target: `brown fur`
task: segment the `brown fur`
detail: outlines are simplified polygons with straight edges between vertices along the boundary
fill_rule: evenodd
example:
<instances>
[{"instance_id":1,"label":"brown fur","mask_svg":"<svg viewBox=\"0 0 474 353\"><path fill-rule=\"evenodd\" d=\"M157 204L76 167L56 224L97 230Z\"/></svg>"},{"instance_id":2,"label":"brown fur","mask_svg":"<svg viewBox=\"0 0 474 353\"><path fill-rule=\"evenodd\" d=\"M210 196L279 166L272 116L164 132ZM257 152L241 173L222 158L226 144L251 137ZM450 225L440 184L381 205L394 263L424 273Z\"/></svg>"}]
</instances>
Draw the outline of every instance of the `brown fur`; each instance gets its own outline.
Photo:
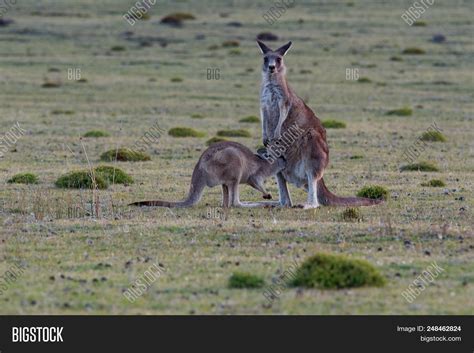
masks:
<instances>
[{"instance_id":1,"label":"brown fur","mask_svg":"<svg viewBox=\"0 0 474 353\"><path fill-rule=\"evenodd\" d=\"M356 197L339 197L333 194L326 188L323 178L324 171L329 162L329 150L326 140L326 132L319 119L307 105L294 92L290 87L286 79L286 68L283 61L283 57L291 46L291 42L274 51L267 47L263 42L257 41L264 57L264 62L262 68L262 83L260 96L263 137L264 144L268 145L272 140L279 139L283 133L296 124L304 132L297 142L288 147L283 154L287 162L286 168L277 175L280 197L280 204L284 206L291 206L292 202L286 183L289 182L299 187L304 187L308 192L308 202L302 207L307 208L319 207L319 204L333 206L365 206L378 204L382 201Z\"/></svg>"},{"instance_id":2,"label":"brown fur","mask_svg":"<svg viewBox=\"0 0 474 353\"><path fill-rule=\"evenodd\" d=\"M226 141L213 144L204 151L194 169L191 180L191 185L187 198L183 201L176 202L159 200L153 201L141 201L133 203L130 205L147 206L170 207L190 207L197 204L200 200L205 187L213 187L218 185L222 185L222 191L223 207L238 206L245 206L249 207L263 205L258 203L241 203L239 199L239 184L247 184L263 193L263 198L268 199L272 199L271 195L267 193L263 185L266 178L270 177L283 169L285 164L284 160L280 158L273 163L269 162L263 158L255 154L249 149L240 143Z\"/></svg>"}]
</instances>

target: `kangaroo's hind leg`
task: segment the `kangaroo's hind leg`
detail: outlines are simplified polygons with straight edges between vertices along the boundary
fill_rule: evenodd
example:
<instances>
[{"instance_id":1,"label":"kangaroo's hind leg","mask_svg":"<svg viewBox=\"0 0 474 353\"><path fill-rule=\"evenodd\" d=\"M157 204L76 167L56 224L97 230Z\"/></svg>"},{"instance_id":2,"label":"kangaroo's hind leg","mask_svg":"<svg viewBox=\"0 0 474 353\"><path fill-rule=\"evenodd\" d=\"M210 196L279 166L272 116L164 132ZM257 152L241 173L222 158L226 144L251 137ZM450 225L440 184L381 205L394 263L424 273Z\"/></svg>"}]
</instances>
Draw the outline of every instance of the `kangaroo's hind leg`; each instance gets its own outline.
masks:
<instances>
[{"instance_id":1,"label":"kangaroo's hind leg","mask_svg":"<svg viewBox=\"0 0 474 353\"><path fill-rule=\"evenodd\" d=\"M223 208L227 208L230 207L230 199L229 188L227 185L223 184L222 187L222 206Z\"/></svg>"}]
</instances>

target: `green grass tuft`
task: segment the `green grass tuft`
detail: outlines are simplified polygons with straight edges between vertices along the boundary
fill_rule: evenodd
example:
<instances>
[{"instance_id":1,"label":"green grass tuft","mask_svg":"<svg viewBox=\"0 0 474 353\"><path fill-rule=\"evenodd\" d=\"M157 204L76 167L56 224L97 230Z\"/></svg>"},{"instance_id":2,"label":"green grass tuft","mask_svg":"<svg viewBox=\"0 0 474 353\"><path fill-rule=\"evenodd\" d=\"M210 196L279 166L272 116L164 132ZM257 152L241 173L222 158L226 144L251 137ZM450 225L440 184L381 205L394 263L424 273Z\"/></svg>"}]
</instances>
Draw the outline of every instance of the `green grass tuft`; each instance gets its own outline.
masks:
<instances>
[{"instance_id":1,"label":"green grass tuft","mask_svg":"<svg viewBox=\"0 0 474 353\"><path fill-rule=\"evenodd\" d=\"M362 83L370 83L373 81L367 77L360 77L357 82Z\"/></svg>"},{"instance_id":2,"label":"green grass tuft","mask_svg":"<svg viewBox=\"0 0 474 353\"><path fill-rule=\"evenodd\" d=\"M122 170L116 167L110 166L100 166L95 168L96 175L99 175L110 184L131 184L134 182L133 178L126 173Z\"/></svg>"},{"instance_id":3,"label":"green grass tuft","mask_svg":"<svg viewBox=\"0 0 474 353\"><path fill-rule=\"evenodd\" d=\"M405 165L400 168L400 171L417 171L436 172L440 170L438 168L435 164L428 162L423 161L423 162Z\"/></svg>"},{"instance_id":4,"label":"green grass tuft","mask_svg":"<svg viewBox=\"0 0 474 353\"><path fill-rule=\"evenodd\" d=\"M152 158L147 154L143 152L139 151L135 151L127 148L118 148L120 149L115 149L104 152L100 157L101 160L110 162L115 161L148 161Z\"/></svg>"},{"instance_id":5,"label":"green grass tuft","mask_svg":"<svg viewBox=\"0 0 474 353\"><path fill-rule=\"evenodd\" d=\"M256 116L255 116L251 115L253 116L248 116L239 120L239 122L248 123L259 123L260 121L260 119Z\"/></svg>"},{"instance_id":6,"label":"green grass tuft","mask_svg":"<svg viewBox=\"0 0 474 353\"><path fill-rule=\"evenodd\" d=\"M123 46L117 45L112 47L111 46L111 51L117 51L115 52L124 51L127 49Z\"/></svg>"},{"instance_id":7,"label":"green grass tuft","mask_svg":"<svg viewBox=\"0 0 474 353\"><path fill-rule=\"evenodd\" d=\"M381 186L374 185L376 186L366 186L361 189L357 194L357 196L362 197L373 199L380 199L387 200L389 193L387 189Z\"/></svg>"},{"instance_id":8,"label":"green grass tuft","mask_svg":"<svg viewBox=\"0 0 474 353\"><path fill-rule=\"evenodd\" d=\"M412 109L408 107L403 107L403 108L391 110L387 112L386 111L386 115L393 116L411 116L413 113Z\"/></svg>"},{"instance_id":9,"label":"green grass tuft","mask_svg":"<svg viewBox=\"0 0 474 353\"><path fill-rule=\"evenodd\" d=\"M241 53L242 53L240 49L231 49L228 54L231 55L241 55Z\"/></svg>"},{"instance_id":10,"label":"green grass tuft","mask_svg":"<svg viewBox=\"0 0 474 353\"><path fill-rule=\"evenodd\" d=\"M227 139L220 137L214 136L216 137L213 137L206 141L206 145L209 146L215 143L226 141L228 141Z\"/></svg>"},{"instance_id":11,"label":"green grass tuft","mask_svg":"<svg viewBox=\"0 0 474 353\"><path fill-rule=\"evenodd\" d=\"M361 155L353 155L349 157L351 160L361 159L365 158Z\"/></svg>"},{"instance_id":12,"label":"green grass tuft","mask_svg":"<svg viewBox=\"0 0 474 353\"><path fill-rule=\"evenodd\" d=\"M66 110L56 109L58 110L53 110L51 113L51 114L56 115L71 115L75 114L75 112L71 110Z\"/></svg>"},{"instance_id":13,"label":"green grass tuft","mask_svg":"<svg viewBox=\"0 0 474 353\"><path fill-rule=\"evenodd\" d=\"M295 277L290 284L296 286L311 288L330 289L334 289L349 288L367 286L374 286L379 287L385 285L386 281L376 268L366 261L355 259L350 259L340 255L324 254L317 254L304 262L299 268Z\"/></svg>"},{"instance_id":14,"label":"green grass tuft","mask_svg":"<svg viewBox=\"0 0 474 353\"><path fill-rule=\"evenodd\" d=\"M402 54L407 55L422 55L426 53L423 49L414 47L409 47L411 48L407 48L402 51Z\"/></svg>"},{"instance_id":15,"label":"green grass tuft","mask_svg":"<svg viewBox=\"0 0 474 353\"><path fill-rule=\"evenodd\" d=\"M176 83L181 82L184 80L180 77L174 77L170 79L170 81Z\"/></svg>"},{"instance_id":16,"label":"green grass tuft","mask_svg":"<svg viewBox=\"0 0 474 353\"><path fill-rule=\"evenodd\" d=\"M68 173L58 178L55 184L58 188L90 189L94 188L94 184L91 175L90 171L84 170L80 171L76 171ZM107 189L108 185L107 181L100 175L96 174L95 179L98 189Z\"/></svg>"},{"instance_id":17,"label":"green grass tuft","mask_svg":"<svg viewBox=\"0 0 474 353\"><path fill-rule=\"evenodd\" d=\"M202 119L205 117L201 114L197 113L193 114L191 116L192 119Z\"/></svg>"},{"instance_id":18,"label":"green grass tuft","mask_svg":"<svg viewBox=\"0 0 474 353\"><path fill-rule=\"evenodd\" d=\"M223 48L224 47L238 47L240 46L240 42L236 40L229 40L222 43Z\"/></svg>"},{"instance_id":19,"label":"green grass tuft","mask_svg":"<svg viewBox=\"0 0 474 353\"><path fill-rule=\"evenodd\" d=\"M424 21L417 21L412 24L412 25L416 27L426 27L427 25L428 24Z\"/></svg>"},{"instance_id":20,"label":"green grass tuft","mask_svg":"<svg viewBox=\"0 0 474 353\"><path fill-rule=\"evenodd\" d=\"M393 56L389 59L392 61L400 62L403 61L403 58L398 56Z\"/></svg>"},{"instance_id":21,"label":"green grass tuft","mask_svg":"<svg viewBox=\"0 0 474 353\"><path fill-rule=\"evenodd\" d=\"M84 134L83 137L87 137L85 138L91 137L95 138L102 137L106 137L110 136L110 134L104 131L96 130L91 130L93 131L89 131Z\"/></svg>"},{"instance_id":22,"label":"green grass tuft","mask_svg":"<svg viewBox=\"0 0 474 353\"><path fill-rule=\"evenodd\" d=\"M322 121L323 128L332 128L337 129L342 128L346 128L346 124L343 122L335 120L326 120Z\"/></svg>"},{"instance_id":23,"label":"green grass tuft","mask_svg":"<svg viewBox=\"0 0 474 353\"><path fill-rule=\"evenodd\" d=\"M217 132L217 136L224 137L251 137L251 133L249 131L242 129L237 129L235 130L221 130Z\"/></svg>"},{"instance_id":24,"label":"green grass tuft","mask_svg":"<svg viewBox=\"0 0 474 353\"><path fill-rule=\"evenodd\" d=\"M249 273L239 272L235 272L237 273L233 273L228 282L228 287L231 288L241 289L244 288L262 288L266 282L260 277Z\"/></svg>"},{"instance_id":25,"label":"green grass tuft","mask_svg":"<svg viewBox=\"0 0 474 353\"><path fill-rule=\"evenodd\" d=\"M342 221L357 221L362 220L362 216L358 208L347 208L342 212L341 217Z\"/></svg>"},{"instance_id":26,"label":"green grass tuft","mask_svg":"<svg viewBox=\"0 0 474 353\"><path fill-rule=\"evenodd\" d=\"M437 179L435 179L429 180L431 181L421 183L421 186L426 187L443 187L447 185L441 180Z\"/></svg>"},{"instance_id":27,"label":"green grass tuft","mask_svg":"<svg viewBox=\"0 0 474 353\"><path fill-rule=\"evenodd\" d=\"M207 135L203 132L198 131L192 128L184 127L177 127L170 129L168 132L169 135L175 137L203 137Z\"/></svg>"},{"instance_id":28,"label":"green grass tuft","mask_svg":"<svg viewBox=\"0 0 474 353\"><path fill-rule=\"evenodd\" d=\"M425 131L420 138L420 140L424 141L437 142L445 142L447 141L445 137L441 132L437 131Z\"/></svg>"},{"instance_id":29,"label":"green grass tuft","mask_svg":"<svg viewBox=\"0 0 474 353\"><path fill-rule=\"evenodd\" d=\"M23 184L37 184L38 182L38 178L35 174L29 173L21 173L15 175L7 181L8 183Z\"/></svg>"}]
</instances>

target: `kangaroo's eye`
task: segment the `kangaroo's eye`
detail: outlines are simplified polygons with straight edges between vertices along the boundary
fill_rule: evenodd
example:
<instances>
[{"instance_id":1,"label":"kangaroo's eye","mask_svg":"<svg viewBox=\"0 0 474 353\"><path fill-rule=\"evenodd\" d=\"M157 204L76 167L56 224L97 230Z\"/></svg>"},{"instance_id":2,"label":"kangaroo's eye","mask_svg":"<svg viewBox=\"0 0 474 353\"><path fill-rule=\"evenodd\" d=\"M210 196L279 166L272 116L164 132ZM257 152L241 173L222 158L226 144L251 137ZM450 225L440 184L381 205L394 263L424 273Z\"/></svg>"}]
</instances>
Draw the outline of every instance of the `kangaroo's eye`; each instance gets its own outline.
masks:
<instances>
[{"instance_id":1,"label":"kangaroo's eye","mask_svg":"<svg viewBox=\"0 0 474 353\"><path fill-rule=\"evenodd\" d=\"M267 64L268 64L268 59L266 56L264 59L264 63Z\"/></svg>"},{"instance_id":2,"label":"kangaroo's eye","mask_svg":"<svg viewBox=\"0 0 474 353\"><path fill-rule=\"evenodd\" d=\"M279 65L281 62L281 58L277 58L276 61Z\"/></svg>"}]
</instances>

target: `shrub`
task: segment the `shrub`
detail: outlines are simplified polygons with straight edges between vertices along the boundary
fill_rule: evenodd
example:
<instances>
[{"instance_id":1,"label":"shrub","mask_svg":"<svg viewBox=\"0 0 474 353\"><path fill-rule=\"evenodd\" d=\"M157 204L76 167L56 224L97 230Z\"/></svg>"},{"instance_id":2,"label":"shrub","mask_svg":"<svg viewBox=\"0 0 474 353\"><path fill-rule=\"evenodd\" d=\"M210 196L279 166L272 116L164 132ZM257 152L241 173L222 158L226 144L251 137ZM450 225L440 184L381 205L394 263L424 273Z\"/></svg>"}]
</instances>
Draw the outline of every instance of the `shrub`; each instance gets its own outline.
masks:
<instances>
[{"instance_id":1,"label":"shrub","mask_svg":"<svg viewBox=\"0 0 474 353\"><path fill-rule=\"evenodd\" d=\"M346 128L346 124L343 122L335 120L326 120L321 122L324 128L332 128L336 129L341 128Z\"/></svg>"},{"instance_id":2,"label":"shrub","mask_svg":"<svg viewBox=\"0 0 474 353\"><path fill-rule=\"evenodd\" d=\"M184 80L180 77L172 77L170 80L170 81L175 83L180 82L181 82Z\"/></svg>"},{"instance_id":3,"label":"shrub","mask_svg":"<svg viewBox=\"0 0 474 353\"><path fill-rule=\"evenodd\" d=\"M354 155L350 156L350 159L354 160L357 159L361 159L365 158L361 155Z\"/></svg>"},{"instance_id":4,"label":"shrub","mask_svg":"<svg viewBox=\"0 0 474 353\"><path fill-rule=\"evenodd\" d=\"M29 173L19 173L21 174L17 174L12 177L7 181L8 183L25 184L37 184L38 182L38 178L35 174Z\"/></svg>"},{"instance_id":5,"label":"shrub","mask_svg":"<svg viewBox=\"0 0 474 353\"><path fill-rule=\"evenodd\" d=\"M418 26L423 27L427 26L427 23L424 21L417 21L412 24L414 26Z\"/></svg>"},{"instance_id":6,"label":"shrub","mask_svg":"<svg viewBox=\"0 0 474 353\"><path fill-rule=\"evenodd\" d=\"M170 129L168 133L170 136L177 137L204 137L206 134L203 132L198 131L192 128L184 127L176 127L171 129Z\"/></svg>"},{"instance_id":7,"label":"shrub","mask_svg":"<svg viewBox=\"0 0 474 353\"><path fill-rule=\"evenodd\" d=\"M51 80L47 79L42 85L43 88L57 88L62 86L62 84L60 80Z\"/></svg>"},{"instance_id":8,"label":"shrub","mask_svg":"<svg viewBox=\"0 0 474 353\"><path fill-rule=\"evenodd\" d=\"M373 199L380 199L387 200L389 194L387 189L381 186L366 186L361 189L357 194L357 196L362 197Z\"/></svg>"},{"instance_id":9,"label":"shrub","mask_svg":"<svg viewBox=\"0 0 474 353\"><path fill-rule=\"evenodd\" d=\"M257 35L257 39L263 41L276 41L278 40L278 36L270 32L262 32Z\"/></svg>"},{"instance_id":10,"label":"shrub","mask_svg":"<svg viewBox=\"0 0 474 353\"><path fill-rule=\"evenodd\" d=\"M59 177L55 183L56 186L60 188L67 188L88 189L92 189L94 186L90 171L84 170L82 171L74 171ZM108 185L107 181L100 175L96 174L95 179L98 189L107 189Z\"/></svg>"},{"instance_id":11,"label":"shrub","mask_svg":"<svg viewBox=\"0 0 474 353\"><path fill-rule=\"evenodd\" d=\"M106 181L111 184L131 184L134 182L133 178L126 173L122 170L116 167L110 166L100 166L95 168L95 174L100 176Z\"/></svg>"},{"instance_id":12,"label":"shrub","mask_svg":"<svg viewBox=\"0 0 474 353\"><path fill-rule=\"evenodd\" d=\"M386 115L399 116L411 116L413 112L411 108L407 107L403 107L403 108L391 110L387 112L386 111Z\"/></svg>"},{"instance_id":13,"label":"shrub","mask_svg":"<svg viewBox=\"0 0 474 353\"><path fill-rule=\"evenodd\" d=\"M228 282L228 288L237 288L239 289L244 288L260 288L264 286L265 282L261 277L248 273L240 272L236 272L238 273L233 273Z\"/></svg>"},{"instance_id":14,"label":"shrub","mask_svg":"<svg viewBox=\"0 0 474 353\"><path fill-rule=\"evenodd\" d=\"M238 129L236 130L221 130L217 132L217 136L224 137L251 137L251 135L249 131L242 129Z\"/></svg>"},{"instance_id":15,"label":"shrub","mask_svg":"<svg viewBox=\"0 0 474 353\"><path fill-rule=\"evenodd\" d=\"M132 150L127 148L120 148L118 149L114 149L104 152L99 158L103 161L146 161L151 160L150 156L144 152Z\"/></svg>"},{"instance_id":16,"label":"shrub","mask_svg":"<svg viewBox=\"0 0 474 353\"><path fill-rule=\"evenodd\" d=\"M424 141L437 142L445 142L446 140L445 136L441 133L438 131L425 131L420 138L420 140Z\"/></svg>"},{"instance_id":17,"label":"shrub","mask_svg":"<svg viewBox=\"0 0 474 353\"><path fill-rule=\"evenodd\" d=\"M189 13L179 12L175 13L173 13L166 16L162 19L162 21L167 18L173 18L181 21L188 20L192 20L196 19L195 16Z\"/></svg>"},{"instance_id":18,"label":"shrub","mask_svg":"<svg viewBox=\"0 0 474 353\"><path fill-rule=\"evenodd\" d=\"M360 77L358 80L359 83L368 83L372 82L371 79L370 79L366 77Z\"/></svg>"},{"instance_id":19,"label":"shrub","mask_svg":"<svg viewBox=\"0 0 474 353\"><path fill-rule=\"evenodd\" d=\"M193 20L196 18L192 15L193 14L177 12L179 13L173 13L168 15L164 17L160 20L161 23L173 26L181 26L183 21L188 20Z\"/></svg>"},{"instance_id":20,"label":"shrub","mask_svg":"<svg viewBox=\"0 0 474 353\"><path fill-rule=\"evenodd\" d=\"M402 54L409 55L420 55L425 54L425 51L423 49L414 47L409 47L411 48L407 48L402 51Z\"/></svg>"},{"instance_id":21,"label":"shrub","mask_svg":"<svg viewBox=\"0 0 474 353\"><path fill-rule=\"evenodd\" d=\"M93 131L89 131L84 134L83 137L92 137L96 138L101 137L106 137L110 136L108 132L97 130L91 130Z\"/></svg>"},{"instance_id":22,"label":"shrub","mask_svg":"<svg viewBox=\"0 0 474 353\"><path fill-rule=\"evenodd\" d=\"M291 281L291 285L311 288L332 289L349 288L367 286L383 286L386 282L385 278L380 274L378 270L365 260L351 259L339 255L323 254L317 254L304 262L297 271L295 278Z\"/></svg>"},{"instance_id":23,"label":"shrub","mask_svg":"<svg viewBox=\"0 0 474 353\"><path fill-rule=\"evenodd\" d=\"M56 109L58 110L53 110L51 113L51 114L56 115L71 115L75 114L75 112L71 110L66 110Z\"/></svg>"},{"instance_id":24,"label":"shrub","mask_svg":"<svg viewBox=\"0 0 474 353\"><path fill-rule=\"evenodd\" d=\"M344 221L357 221L362 220L362 216L360 212L357 208L347 208L342 212L341 217L341 219Z\"/></svg>"},{"instance_id":25,"label":"shrub","mask_svg":"<svg viewBox=\"0 0 474 353\"><path fill-rule=\"evenodd\" d=\"M239 41L235 40L229 40L222 43L223 48L224 47L236 47L240 46L240 45Z\"/></svg>"},{"instance_id":26,"label":"shrub","mask_svg":"<svg viewBox=\"0 0 474 353\"><path fill-rule=\"evenodd\" d=\"M247 117L240 119L239 122L248 123L259 123L260 121L260 119L258 117L254 116L247 116Z\"/></svg>"},{"instance_id":27,"label":"shrub","mask_svg":"<svg viewBox=\"0 0 474 353\"><path fill-rule=\"evenodd\" d=\"M423 161L423 162L405 165L400 168L400 171L419 171L434 172L439 171L438 167L432 163Z\"/></svg>"},{"instance_id":28,"label":"shrub","mask_svg":"<svg viewBox=\"0 0 474 353\"><path fill-rule=\"evenodd\" d=\"M116 45L116 46L111 47L111 51L124 51L127 49L123 46Z\"/></svg>"},{"instance_id":29,"label":"shrub","mask_svg":"<svg viewBox=\"0 0 474 353\"><path fill-rule=\"evenodd\" d=\"M206 145L209 146L215 143L226 141L228 141L227 139L220 137L215 136L215 137L210 138L207 142L206 140Z\"/></svg>"},{"instance_id":30,"label":"shrub","mask_svg":"<svg viewBox=\"0 0 474 353\"><path fill-rule=\"evenodd\" d=\"M447 185L441 180L437 179L433 179L427 182L421 183L421 186L428 187L443 187Z\"/></svg>"}]
</instances>

